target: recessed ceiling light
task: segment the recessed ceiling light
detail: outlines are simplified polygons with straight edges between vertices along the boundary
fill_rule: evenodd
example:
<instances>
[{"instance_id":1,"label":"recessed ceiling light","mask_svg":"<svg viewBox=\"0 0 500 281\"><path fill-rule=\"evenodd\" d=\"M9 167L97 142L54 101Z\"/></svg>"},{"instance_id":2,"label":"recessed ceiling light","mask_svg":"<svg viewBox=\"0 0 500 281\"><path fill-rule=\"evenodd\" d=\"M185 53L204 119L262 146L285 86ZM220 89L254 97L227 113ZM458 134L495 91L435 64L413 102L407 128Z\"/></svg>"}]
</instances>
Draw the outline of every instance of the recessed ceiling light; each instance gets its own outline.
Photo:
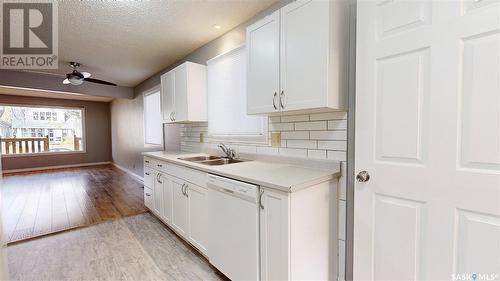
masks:
<instances>
[{"instance_id":1,"label":"recessed ceiling light","mask_svg":"<svg viewBox=\"0 0 500 281\"><path fill-rule=\"evenodd\" d=\"M215 29L220 29L221 27L221 26L217 24L215 25L214 26Z\"/></svg>"}]
</instances>

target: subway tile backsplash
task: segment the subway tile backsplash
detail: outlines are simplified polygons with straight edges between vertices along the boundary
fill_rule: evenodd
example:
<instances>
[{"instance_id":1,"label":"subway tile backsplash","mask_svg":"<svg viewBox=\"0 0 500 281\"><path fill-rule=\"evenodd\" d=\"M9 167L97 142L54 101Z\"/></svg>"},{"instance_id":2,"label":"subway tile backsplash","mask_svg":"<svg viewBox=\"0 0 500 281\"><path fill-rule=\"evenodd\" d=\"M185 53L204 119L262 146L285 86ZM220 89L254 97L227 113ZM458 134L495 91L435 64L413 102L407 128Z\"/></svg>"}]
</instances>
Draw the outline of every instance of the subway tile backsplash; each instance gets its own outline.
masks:
<instances>
[{"instance_id":1,"label":"subway tile backsplash","mask_svg":"<svg viewBox=\"0 0 500 281\"><path fill-rule=\"evenodd\" d=\"M281 132L281 143L279 147L271 147L269 140L267 144L248 144L225 142L232 146L240 153L253 153L271 155L280 155L285 156L346 161L347 133L347 116L346 112L328 112L324 113L317 113L280 116L273 116L268 119L269 124L268 128L269 136L271 132ZM181 130L181 150L188 152L200 152L212 147L220 141L212 139L207 135L207 122L201 123L183 124ZM204 142L200 144L200 133L204 133Z\"/></svg>"}]
</instances>

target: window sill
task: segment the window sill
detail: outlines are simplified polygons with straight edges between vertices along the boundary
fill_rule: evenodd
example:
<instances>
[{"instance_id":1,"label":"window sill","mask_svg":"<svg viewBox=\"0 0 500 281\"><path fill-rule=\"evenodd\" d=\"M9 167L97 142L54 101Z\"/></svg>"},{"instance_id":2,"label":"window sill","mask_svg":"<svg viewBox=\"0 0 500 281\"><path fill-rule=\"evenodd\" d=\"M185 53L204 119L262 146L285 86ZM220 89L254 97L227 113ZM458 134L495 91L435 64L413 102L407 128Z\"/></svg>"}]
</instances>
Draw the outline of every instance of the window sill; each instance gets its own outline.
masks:
<instances>
[{"instance_id":1,"label":"window sill","mask_svg":"<svg viewBox=\"0 0 500 281\"><path fill-rule=\"evenodd\" d=\"M10 158L29 157L48 156L54 155L58 155L77 154L83 154L87 152L85 151L66 151L62 152L50 152L34 153L14 154L4 154L0 156L3 158Z\"/></svg>"}]
</instances>

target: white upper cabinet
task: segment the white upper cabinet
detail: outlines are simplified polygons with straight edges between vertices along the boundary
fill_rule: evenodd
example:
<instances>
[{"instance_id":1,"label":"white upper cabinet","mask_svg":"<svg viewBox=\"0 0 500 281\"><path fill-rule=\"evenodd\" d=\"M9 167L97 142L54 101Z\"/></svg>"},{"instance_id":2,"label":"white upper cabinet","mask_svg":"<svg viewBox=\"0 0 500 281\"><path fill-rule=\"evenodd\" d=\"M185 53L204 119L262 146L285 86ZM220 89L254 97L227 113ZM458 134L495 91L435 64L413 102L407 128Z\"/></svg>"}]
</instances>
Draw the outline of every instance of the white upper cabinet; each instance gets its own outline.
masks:
<instances>
[{"instance_id":1,"label":"white upper cabinet","mask_svg":"<svg viewBox=\"0 0 500 281\"><path fill-rule=\"evenodd\" d=\"M267 113L268 112L279 111L278 99L279 91L279 31L280 27L279 18L279 10L248 27L246 32L247 48L247 114Z\"/></svg>"},{"instance_id":2,"label":"white upper cabinet","mask_svg":"<svg viewBox=\"0 0 500 281\"><path fill-rule=\"evenodd\" d=\"M348 7L346 1L295 1L269 16L247 28L248 76L248 114L271 114L277 112L283 112L307 110L344 110L347 95L348 49ZM277 92L277 98L273 95Z\"/></svg>"},{"instance_id":3,"label":"white upper cabinet","mask_svg":"<svg viewBox=\"0 0 500 281\"><path fill-rule=\"evenodd\" d=\"M207 98L206 89L206 66L189 62L186 62L161 76L162 115L164 123L172 123L176 122L181 123L207 121L206 98Z\"/></svg>"}]
</instances>

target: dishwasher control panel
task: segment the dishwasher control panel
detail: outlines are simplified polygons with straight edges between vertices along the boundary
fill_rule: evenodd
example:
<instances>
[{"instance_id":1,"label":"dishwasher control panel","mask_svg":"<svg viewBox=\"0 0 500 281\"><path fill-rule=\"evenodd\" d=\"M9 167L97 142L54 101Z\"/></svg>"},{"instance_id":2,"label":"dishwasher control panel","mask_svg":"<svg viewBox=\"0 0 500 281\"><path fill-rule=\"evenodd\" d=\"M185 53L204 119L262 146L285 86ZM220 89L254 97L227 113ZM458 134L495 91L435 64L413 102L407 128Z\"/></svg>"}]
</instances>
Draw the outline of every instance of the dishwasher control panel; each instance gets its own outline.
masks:
<instances>
[{"instance_id":1,"label":"dishwasher control panel","mask_svg":"<svg viewBox=\"0 0 500 281\"><path fill-rule=\"evenodd\" d=\"M208 177L208 185L209 187L226 193L233 194L241 195L252 198L257 198L258 194L259 186L239 181L215 175L209 174Z\"/></svg>"}]
</instances>

